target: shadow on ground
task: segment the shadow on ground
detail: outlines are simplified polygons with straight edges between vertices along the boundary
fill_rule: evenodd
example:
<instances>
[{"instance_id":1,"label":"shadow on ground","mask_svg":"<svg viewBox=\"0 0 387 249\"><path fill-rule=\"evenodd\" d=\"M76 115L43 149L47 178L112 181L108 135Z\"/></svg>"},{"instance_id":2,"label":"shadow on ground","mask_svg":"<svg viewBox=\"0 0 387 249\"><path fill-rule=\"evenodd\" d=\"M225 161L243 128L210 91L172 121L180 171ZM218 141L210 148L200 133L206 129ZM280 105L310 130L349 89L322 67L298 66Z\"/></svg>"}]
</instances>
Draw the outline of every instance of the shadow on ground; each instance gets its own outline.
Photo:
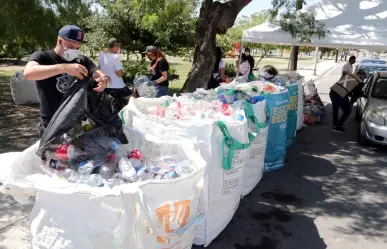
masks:
<instances>
[{"instance_id":1,"label":"shadow on ground","mask_svg":"<svg viewBox=\"0 0 387 249\"><path fill-rule=\"evenodd\" d=\"M213 249L312 249L327 248L328 240L333 240L334 235L321 238L319 230L325 226L329 227L325 234L332 234L364 236L370 239L382 238L387 242L387 236L385 232L387 228L387 204L385 194L387 190L387 148L380 146L359 146L356 141L357 126L352 117L346 122L347 134L335 134L330 132L331 116L331 104L326 106L327 111L324 124L306 127L298 133L296 143L287 152L285 167L275 172L265 173L263 179L255 190L242 200L235 216L228 226L208 248ZM316 226L316 218L325 220Z\"/></svg>"}]
</instances>

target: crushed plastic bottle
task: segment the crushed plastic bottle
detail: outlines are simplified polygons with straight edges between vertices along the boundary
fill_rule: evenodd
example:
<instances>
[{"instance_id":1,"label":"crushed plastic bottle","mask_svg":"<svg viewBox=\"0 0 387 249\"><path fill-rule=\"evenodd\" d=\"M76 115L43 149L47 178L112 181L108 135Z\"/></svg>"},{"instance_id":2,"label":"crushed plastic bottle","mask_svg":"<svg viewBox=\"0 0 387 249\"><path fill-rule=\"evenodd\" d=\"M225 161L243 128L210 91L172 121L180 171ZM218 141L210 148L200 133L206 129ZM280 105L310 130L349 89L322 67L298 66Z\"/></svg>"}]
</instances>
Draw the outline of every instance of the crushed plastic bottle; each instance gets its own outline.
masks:
<instances>
[{"instance_id":1,"label":"crushed plastic bottle","mask_svg":"<svg viewBox=\"0 0 387 249\"><path fill-rule=\"evenodd\" d=\"M81 175L90 175L93 171L94 169L98 167L94 161L90 160L83 162L79 164L78 171Z\"/></svg>"},{"instance_id":2,"label":"crushed plastic bottle","mask_svg":"<svg viewBox=\"0 0 387 249\"><path fill-rule=\"evenodd\" d=\"M146 167L142 166L143 167L139 167L137 171L137 179L140 181L153 180L154 178L154 174L153 174L146 169Z\"/></svg>"},{"instance_id":3,"label":"crushed plastic bottle","mask_svg":"<svg viewBox=\"0 0 387 249\"><path fill-rule=\"evenodd\" d=\"M175 165L175 169L174 170L178 175L183 176L187 175L193 172L193 169L191 164L189 160L185 160Z\"/></svg>"},{"instance_id":4,"label":"crushed plastic bottle","mask_svg":"<svg viewBox=\"0 0 387 249\"><path fill-rule=\"evenodd\" d=\"M68 182L73 183L77 182L80 178L80 176L77 172L72 169L68 168L66 168L66 169L58 171L58 175L62 177L68 181Z\"/></svg>"},{"instance_id":5,"label":"crushed plastic bottle","mask_svg":"<svg viewBox=\"0 0 387 249\"><path fill-rule=\"evenodd\" d=\"M69 168L69 164L68 166L67 164L54 159L51 159L49 163L49 167L57 170L66 170L64 169Z\"/></svg>"}]
</instances>

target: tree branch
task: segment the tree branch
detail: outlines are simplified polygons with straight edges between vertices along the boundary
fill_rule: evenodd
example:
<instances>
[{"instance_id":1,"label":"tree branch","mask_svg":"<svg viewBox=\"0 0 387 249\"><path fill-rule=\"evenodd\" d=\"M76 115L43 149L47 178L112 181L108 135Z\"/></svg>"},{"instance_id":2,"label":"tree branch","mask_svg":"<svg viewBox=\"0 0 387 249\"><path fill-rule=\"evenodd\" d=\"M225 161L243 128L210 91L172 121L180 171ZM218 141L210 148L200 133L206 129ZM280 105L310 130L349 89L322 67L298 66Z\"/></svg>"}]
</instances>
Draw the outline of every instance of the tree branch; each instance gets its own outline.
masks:
<instances>
[{"instance_id":1,"label":"tree branch","mask_svg":"<svg viewBox=\"0 0 387 249\"><path fill-rule=\"evenodd\" d=\"M221 11L220 10L221 15L218 24L217 29L217 33L220 34L225 34L229 28L231 28L234 24L236 18L239 13L245 6L249 4L252 0L230 0L230 1L223 3L218 2L214 2L214 4L220 5Z\"/></svg>"}]
</instances>

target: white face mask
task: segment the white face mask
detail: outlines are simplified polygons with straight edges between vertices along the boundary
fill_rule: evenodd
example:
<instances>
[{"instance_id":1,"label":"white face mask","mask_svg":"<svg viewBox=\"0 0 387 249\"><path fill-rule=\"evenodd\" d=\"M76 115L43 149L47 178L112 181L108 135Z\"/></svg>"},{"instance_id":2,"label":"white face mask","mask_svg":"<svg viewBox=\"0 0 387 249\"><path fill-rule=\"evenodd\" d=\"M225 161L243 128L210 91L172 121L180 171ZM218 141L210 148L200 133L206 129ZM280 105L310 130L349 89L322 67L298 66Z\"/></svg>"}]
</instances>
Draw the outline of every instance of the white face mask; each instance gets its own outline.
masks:
<instances>
[{"instance_id":1,"label":"white face mask","mask_svg":"<svg viewBox=\"0 0 387 249\"><path fill-rule=\"evenodd\" d=\"M67 61L72 61L77 58L80 54L80 50L75 49L71 49L64 47L64 45L62 45L63 47L63 58Z\"/></svg>"},{"instance_id":2,"label":"white face mask","mask_svg":"<svg viewBox=\"0 0 387 249\"><path fill-rule=\"evenodd\" d=\"M250 52L245 52L245 55L248 56L250 55Z\"/></svg>"}]
</instances>

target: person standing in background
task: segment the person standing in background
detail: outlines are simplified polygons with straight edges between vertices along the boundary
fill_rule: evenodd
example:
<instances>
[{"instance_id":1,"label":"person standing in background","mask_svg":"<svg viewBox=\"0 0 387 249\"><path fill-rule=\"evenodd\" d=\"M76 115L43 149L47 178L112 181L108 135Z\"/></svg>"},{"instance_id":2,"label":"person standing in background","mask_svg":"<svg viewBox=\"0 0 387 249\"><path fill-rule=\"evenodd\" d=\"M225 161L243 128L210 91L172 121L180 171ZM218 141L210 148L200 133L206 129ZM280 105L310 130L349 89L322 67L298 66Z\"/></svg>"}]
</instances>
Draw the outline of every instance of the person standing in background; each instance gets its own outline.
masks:
<instances>
[{"instance_id":1,"label":"person standing in background","mask_svg":"<svg viewBox=\"0 0 387 249\"><path fill-rule=\"evenodd\" d=\"M148 46L146 49L146 53L148 58L151 62L150 67L149 65L148 70L151 74L151 84L155 85L157 89L157 93L156 97L166 96L168 93L169 82L168 79L169 64L165 56L157 47L153 46Z\"/></svg>"},{"instance_id":2,"label":"person standing in background","mask_svg":"<svg viewBox=\"0 0 387 249\"><path fill-rule=\"evenodd\" d=\"M109 87L105 89L105 92L110 95L117 99L122 100L129 97L133 93L125 84L122 78L124 75L124 69L122 64L119 58L118 54L120 50L120 44L118 40L114 38L109 40L107 45L107 49L99 54L98 60L99 68L107 74L112 79L112 83Z\"/></svg>"},{"instance_id":3,"label":"person standing in background","mask_svg":"<svg viewBox=\"0 0 387 249\"><path fill-rule=\"evenodd\" d=\"M348 74L352 74L353 72L353 64L357 63L356 62L356 58L355 56L351 56L349 59L349 61L343 66L342 70L342 74L341 76L347 75Z\"/></svg>"},{"instance_id":4,"label":"person standing in background","mask_svg":"<svg viewBox=\"0 0 387 249\"><path fill-rule=\"evenodd\" d=\"M343 60L345 55L344 50L343 52L342 50L341 55L340 61L342 61Z\"/></svg>"},{"instance_id":5,"label":"person standing in background","mask_svg":"<svg viewBox=\"0 0 387 249\"><path fill-rule=\"evenodd\" d=\"M255 61L253 57L251 56L251 52L250 48L246 48L245 51L245 53L244 53L246 56L248 63L249 61L250 67L250 72L252 75L253 71L253 70L255 66Z\"/></svg>"}]
</instances>

